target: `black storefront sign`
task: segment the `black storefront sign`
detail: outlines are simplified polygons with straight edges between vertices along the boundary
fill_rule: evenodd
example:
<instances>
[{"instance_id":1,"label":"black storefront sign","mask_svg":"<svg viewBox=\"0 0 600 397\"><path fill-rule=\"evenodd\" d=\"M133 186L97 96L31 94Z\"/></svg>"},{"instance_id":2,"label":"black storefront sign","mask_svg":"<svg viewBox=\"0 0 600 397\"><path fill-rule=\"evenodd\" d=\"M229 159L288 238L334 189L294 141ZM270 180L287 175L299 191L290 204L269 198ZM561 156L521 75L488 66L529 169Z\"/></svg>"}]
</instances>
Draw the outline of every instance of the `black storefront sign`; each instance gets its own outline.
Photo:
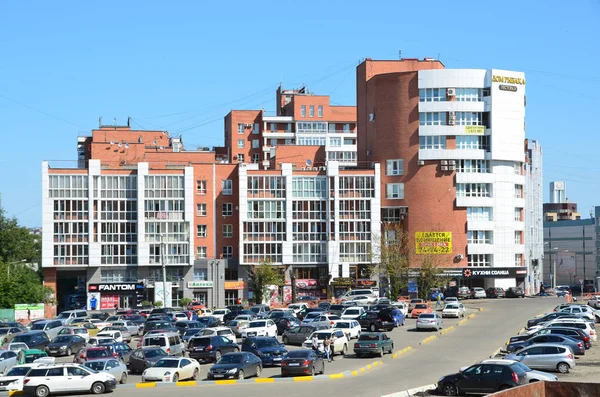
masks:
<instances>
[{"instance_id":1,"label":"black storefront sign","mask_svg":"<svg viewBox=\"0 0 600 397\"><path fill-rule=\"evenodd\" d=\"M129 294L134 293L139 294L143 294L144 288L144 283L102 283L100 284L89 284L88 288L88 292L95 292L117 294Z\"/></svg>"},{"instance_id":2,"label":"black storefront sign","mask_svg":"<svg viewBox=\"0 0 600 397\"><path fill-rule=\"evenodd\" d=\"M517 86L509 85L499 85L499 90L505 91L516 92L517 92L518 87Z\"/></svg>"},{"instance_id":3,"label":"black storefront sign","mask_svg":"<svg viewBox=\"0 0 600 397\"><path fill-rule=\"evenodd\" d=\"M338 278L333 278L331 284L335 287L351 287L355 284L353 279L344 277L336 277Z\"/></svg>"},{"instance_id":4,"label":"black storefront sign","mask_svg":"<svg viewBox=\"0 0 600 397\"><path fill-rule=\"evenodd\" d=\"M472 279L493 278L524 278L527 274L527 267L510 267L506 268L500 267L471 267L467 268L445 268L441 269L440 277ZM415 268L413 269L409 269L409 278L415 278L419 277L419 269Z\"/></svg>"}]
</instances>

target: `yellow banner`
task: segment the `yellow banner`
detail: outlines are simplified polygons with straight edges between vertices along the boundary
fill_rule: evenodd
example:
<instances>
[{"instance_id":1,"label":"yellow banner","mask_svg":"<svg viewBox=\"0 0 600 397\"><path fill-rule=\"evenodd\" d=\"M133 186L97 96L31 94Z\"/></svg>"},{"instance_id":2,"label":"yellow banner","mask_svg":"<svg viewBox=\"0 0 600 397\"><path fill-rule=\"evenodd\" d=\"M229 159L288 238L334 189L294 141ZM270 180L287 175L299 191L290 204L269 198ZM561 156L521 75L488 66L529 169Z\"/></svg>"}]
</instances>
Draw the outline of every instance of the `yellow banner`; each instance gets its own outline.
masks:
<instances>
[{"instance_id":1,"label":"yellow banner","mask_svg":"<svg viewBox=\"0 0 600 397\"><path fill-rule=\"evenodd\" d=\"M452 232L415 232L416 254L452 254Z\"/></svg>"},{"instance_id":2,"label":"yellow banner","mask_svg":"<svg viewBox=\"0 0 600 397\"><path fill-rule=\"evenodd\" d=\"M485 127L483 126L465 126L465 133L470 134L484 134L485 132Z\"/></svg>"}]
</instances>

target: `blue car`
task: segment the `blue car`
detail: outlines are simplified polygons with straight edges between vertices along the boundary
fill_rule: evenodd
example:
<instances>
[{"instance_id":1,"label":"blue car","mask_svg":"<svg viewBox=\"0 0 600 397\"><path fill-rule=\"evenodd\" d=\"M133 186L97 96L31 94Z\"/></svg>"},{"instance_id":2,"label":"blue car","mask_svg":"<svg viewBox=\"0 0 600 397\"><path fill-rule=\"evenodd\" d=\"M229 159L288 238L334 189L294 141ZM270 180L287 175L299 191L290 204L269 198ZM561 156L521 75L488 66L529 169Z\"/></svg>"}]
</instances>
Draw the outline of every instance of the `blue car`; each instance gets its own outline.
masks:
<instances>
[{"instance_id":1,"label":"blue car","mask_svg":"<svg viewBox=\"0 0 600 397\"><path fill-rule=\"evenodd\" d=\"M282 360L286 357L288 352L283 345L276 338L270 337L250 337L245 339L242 345L242 351L252 353L261 359L263 366L274 365L281 364Z\"/></svg>"},{"instance_id":2,"label":"blue car","mask_svg":"<svg viewBox=\"0 0 600 397\"><path fill-rule=\"evenodd\" d=\"M429 296L431 301L437 301L438 297L439 294L442 301L445 299L443 292L437 289L431 289Z\"/></svg>"},{"instance_id":3,"label":"blue car","mask_svg":"<svg viewBox=\"0 0 600 397\"><path fill-rule=\"evenodd\" d=\"M405 324L405 317L403 313L400 310L396 309L393 309L389 310L389 315L391 318L393 322L395 327L402 326Z\"/></svg>"}]
</instances>

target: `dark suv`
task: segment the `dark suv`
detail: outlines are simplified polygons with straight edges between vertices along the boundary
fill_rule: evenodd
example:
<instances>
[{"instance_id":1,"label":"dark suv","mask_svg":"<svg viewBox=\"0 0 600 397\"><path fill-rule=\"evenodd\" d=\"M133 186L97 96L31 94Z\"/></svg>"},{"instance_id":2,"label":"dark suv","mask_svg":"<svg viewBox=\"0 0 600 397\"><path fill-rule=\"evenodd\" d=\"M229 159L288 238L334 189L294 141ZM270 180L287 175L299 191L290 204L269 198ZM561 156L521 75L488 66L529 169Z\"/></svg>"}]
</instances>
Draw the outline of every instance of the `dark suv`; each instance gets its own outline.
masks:
<instances>
[{"instance_id":1,"label":"dark suv","mask_svg":"<svg viewBox=\"0 0 600 397\"><path fill-rule=\"evenodd\" d=\"M252 353L261 359L263 366L281 364L283 358L286 356L288 352L276 338L268 337L249 337L251 338L246 338L242 344L242 351L244 351Z\"/></svg>"},{"instance_id":2,"label":"dark suv","mask_svg":"<svg viewBox=\"0 0 600 397\"><path fill-rule=\"evenodd\" d=\"M370 311L362 314L357 320L361 326L361 328L373 332L379 331L380 330L389 331L393 330L394 326L394 321L389 314L390 311L382 310L380 311Z\"/></svg>"},{"instance_id":3,"label":"dark suv","mask_svg":"<svg viewBox=\"0 0 600 397\"><path fill-rule=\"evenodd\" d=\"M47 335L44 331L31 331L29 332L21 333L13 338L12 342L21 342L26 344L31 349L36 349L44 351L46 347L50 342L50 341Z\"/></svg>"},{"instance_id":4,"label":"dark suv","mask_svg":"<svg viewBox=\"0 0 600 397\"><path fill-rule=\"evenodd\" d=\"M527 383L527 377L526 372L521 364L516 362L507 362L506 364L500 363L489 364L483 363L473 365L461 372L445 376L440 379L437 384L437 391L444 395L454 396L466 393L491 393L510 388L522 385Z\"/></svg>"},{"instance_id":5,"label":"dark suv","mask_svg":"<svg viewBox=\"0 0 600 397\"><path fill-rule=\"evenodd\" d=\"M506 298L524 298L524 292L522 288L518 287L511 287L506 290L505 294Z\"/></svg>"},{"instance_id":6,"label":"dark suv","mask_svg":"<svg viewBox=\"0 0 600 397\"><path fill-rule=\"evenodd\" d=\"M219 360L222 355L233 352L239 352L239 347L236 342L233 341L224 336L203 336L199 337L194 337L189 340L188 347L188 356L201 362L215 362Z\"/></svg>"}]
</instances>

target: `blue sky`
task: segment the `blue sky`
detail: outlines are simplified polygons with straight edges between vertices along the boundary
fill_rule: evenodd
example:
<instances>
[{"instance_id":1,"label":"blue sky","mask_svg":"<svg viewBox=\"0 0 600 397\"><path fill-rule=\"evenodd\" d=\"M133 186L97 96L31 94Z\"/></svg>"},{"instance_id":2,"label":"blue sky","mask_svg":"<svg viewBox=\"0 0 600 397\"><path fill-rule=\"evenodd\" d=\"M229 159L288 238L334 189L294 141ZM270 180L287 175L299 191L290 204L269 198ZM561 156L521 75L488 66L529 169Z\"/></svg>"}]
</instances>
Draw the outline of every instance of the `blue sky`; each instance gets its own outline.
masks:
<instances>
[{"instance_id":1,"label":"blue sky","mask_svg":"<svg viewBox=\"0 0 600 397\"><path fill-rule=\"evenodd\" d=\"M355 67L362 58L397 59L399 49L404 57L439 57L448 68L501 68L526 72L527 82L527 137L540 140L544 151L544 189L546 197L550 180L567 180L567 198L578 203L584 216L593 205L600 205L600 182L594 116L600 112L600 77L597 72L600 59L598 51L600 4L599 0L583 0L572 3L506 0L501 3L477 1L337 1L239 1L225 2L202 2L198 1L4 2L0 7L0 108L2 145L0 149L0 189L4 209L26 226L41 226L41 160L76 160L76 136L89 134L101 115L107 124L116 116L120 125L131 115L134 127L167 129L173 134L181 133L187 147L222 145L222 118L230 109L259 108L274 110L274 91L280 82L290 88L305 84L315 93L331 95L333 104L355 104Z\"/></svg>"}]
</instances>

